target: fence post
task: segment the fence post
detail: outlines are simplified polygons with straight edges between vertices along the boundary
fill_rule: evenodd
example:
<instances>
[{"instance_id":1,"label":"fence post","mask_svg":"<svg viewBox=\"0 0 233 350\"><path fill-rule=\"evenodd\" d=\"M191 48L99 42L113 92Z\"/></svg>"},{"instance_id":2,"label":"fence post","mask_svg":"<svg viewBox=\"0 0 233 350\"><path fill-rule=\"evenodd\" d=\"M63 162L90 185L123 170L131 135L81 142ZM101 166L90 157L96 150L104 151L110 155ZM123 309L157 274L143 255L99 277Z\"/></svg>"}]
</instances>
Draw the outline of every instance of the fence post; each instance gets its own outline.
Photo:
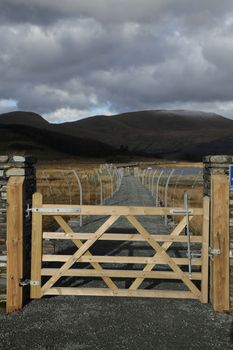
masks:
<instances>
[{"instance_id":1,"label":"fence post","mask_svg":"<svg viewBox=\"0 0 233 350\"><path fill-rule=\"evenodd\" d=\"M13 312L19 310L23 307L23 294L22 287L20 287L19 282L23 277L23 250L24 218L24 179L23 175L18 177L10 177L7 186L7 204L8 202L7 211L7 289L6 312L8 313Z\"/></svg>"},{"instance_id":2,"label":"fence post","mask_svg":"<svg viewBox=\"0 0 233 350\"><path fill-rule=\"evenodd\" d=\"M145 185L145 176L147 169L144 169L142 173L142 184Z\"/></svg>"},{"instance_id":3,"label":"fence post","mask_svg":"<svg viewBox=\"0 0 233 350\"><path fill-rule=\"evenodd\" d=\"M110 199L113 195L113 175L112 175L109 167L107 165L106 170L110 178L111 188L111 193L109 197Z\"/></svg>"},{"instance_id":4,"label":"fence post","mask_svg":"<svg viewBox=\"0 0 233 350\"><path fill-rule=\"evenodd\" d=\"M229 185L227 175L211 175L211 191L212 195L211 200L211 248L219 250L219 254L213 256L211 267L211 281L212 283L211 288L212 302L214 310L220 312L229 310Z\"/></svg>"},{"instance_id":5,"label":"fence post","mask_svg":"<svg viewBox=\"0 0 233 350\"><path fill-rule=\"evenodd\" d=\"M233 155L211 155L203 158L204 168L204 194L210 197L211 218L210 227L210 247L212 248L221 250L219 255L214 255L210 261L210 300L213 306L216 311L222 311L233 310L233 263L232 265L233 252L233 190L229 191L229 183L228 179L229 171L229 165L233 163Z\"/></svg>"},{"instance_id":6,"label":"fence post","mask_svg":"<svg viewBox=\"0 0 233 350\"><path fill-rule=\"evenodd\" d=\"M95 171L95 172L98 178L100 185L100 205L104 204L103 203L103 186L101 177L98 170Z\"/></svg>"},{"instance_id":7,"label":"fence post","mask_svg":"<svg viewBox=\"0 0 233 350\"><path fill-rule=\"evenodd\" d=\"M160 206L159 205L159 185L160 179L164 171L162 169L157 180L156 187L156 198L155 203L156 201L156 207Z\"/></svg>"},{"instance_id":8,"label":"fence post","mask_svg":"<svg viewBox=\"0 0 233 350\"><path fill-rule=\"evenodd\" d=\"M156 174L158 170L159 169L155 169L153 173L151 187L151 193L153 197L154 195L154 179Z\"/></svg>"},{"instance_id":9,"label":"fence post","mask_svg":"<svg viewBox=\"0 0 233 350\"><path fill-rule=\"evenodd\" d=\"M164 207L167 207L168 205L168 199L167 201L168 194L168 190L169 182L175 170L176 169L172 169L170 172L166 182L165 188L164 201ZM168 223L168 218L166 214L165 216L165 222L164 222L166 226Z\"/></svg>"},{"instance_id":10,"label":"fence post","mask_svg":"<svg viewBox=\"0 0 233 350\"><path fill-rule=\"evenodd\" d=\"M81 181L79 176L76 170L73 170L74 175L77 181L79 187L80 199L80 206L84 205L83 204L83 193ZM80 215L80 227L82 227L82 215Z\"/></svg>"},{"instance_id":11,"label":"fence post","mask_svg":"<svg viewBox=\"0 0 233 350\"><path fill-rule=\"evenodd\" d=\"M208 289L209 271L209 255L208 257L209 249L209 203L209 197L205 196L204 195L203 202L203 214L202 235L202 270L201 291L201 302L204 303L208 303L209 287Z\"/></svg>"}]
</instances>

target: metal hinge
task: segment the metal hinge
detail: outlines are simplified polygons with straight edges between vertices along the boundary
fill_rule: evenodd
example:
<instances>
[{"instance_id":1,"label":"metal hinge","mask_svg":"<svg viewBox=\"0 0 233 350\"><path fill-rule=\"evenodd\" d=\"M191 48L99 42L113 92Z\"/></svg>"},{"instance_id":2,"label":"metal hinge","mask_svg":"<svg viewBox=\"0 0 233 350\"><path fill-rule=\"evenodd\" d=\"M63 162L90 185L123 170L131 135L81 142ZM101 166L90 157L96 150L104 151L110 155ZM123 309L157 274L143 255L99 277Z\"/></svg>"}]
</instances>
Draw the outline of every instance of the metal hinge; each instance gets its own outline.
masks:
<instances>
[{"instance_id":1,"label":"metal hinge","mask_svg":"<svg viewBox=\"0 0 233 350\"><path fill-rule=\"evenodd\" d=\"M19 282L19 285L22 287L29 286L27 285L35 286L39 286L40 284L41 283L37 280L33 280L27 279L23 280L22 278Z\"/></svg>"},{"instance_id":2,"label":"metal hinge","mask_svg":"<svg viewBox=\"0 0 233 350\"><path fill-rule=\"evenodd\" d=\"M27 215L26 216L27 218L30 214L30 212L37 213L50 213L54 214L59 213L69 213L73 212L77 213L81 213L81 209L80 207L74 208L67 208L69 207L61 208L30 208L28 204L26 211Z\"/></svg>"},{"instance_id":3,"label":"metal hinge","mask_svg":"<svg viewBox=\"0 0 233 350\"><path fill-rule=\"evenodd\" d=\"M212 256L216 256L221 254L221 250L217 248L213 248L209 247L209 255Z\"/></svg>"}]
</instances>

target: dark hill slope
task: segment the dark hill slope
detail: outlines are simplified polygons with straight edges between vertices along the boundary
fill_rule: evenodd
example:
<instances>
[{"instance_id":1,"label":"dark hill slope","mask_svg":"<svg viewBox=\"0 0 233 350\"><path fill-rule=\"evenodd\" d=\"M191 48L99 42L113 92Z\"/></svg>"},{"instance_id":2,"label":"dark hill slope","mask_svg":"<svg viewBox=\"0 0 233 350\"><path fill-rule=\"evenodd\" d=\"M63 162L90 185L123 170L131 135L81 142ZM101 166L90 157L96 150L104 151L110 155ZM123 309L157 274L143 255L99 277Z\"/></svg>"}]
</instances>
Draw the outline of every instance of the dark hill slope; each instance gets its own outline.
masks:
<instances>
[{"instance_id":1,"label":"dark hill slope","mask_svg":"<svg viewBox=\"0 0 233 350\"><path fill-rule=\"evenodd\" d=\"M209 153L219 153L214 144L215 140L222 145L220 149L225 149L224 143L224 139L233 136L233 121L216 114L205 113L201 112L179 111L159 111L146 111L127 113L116 116L101 116L84 119L80 121L58 125L66 133L80 135L102 141L119 149L122 146L127 147L131 152L144 153L160 156L178 157L186 157L190 152L195 154L199 159L204 153L200 150L205 148L206 144L211 143L211 147L208 147ZM228 146L225 152L233 152L233 144L229 147L229 142L227 142ZM198 152L193 149L194 145L198 145Z\"/></svg>"},{"instance_id":2,"label":"dark hill slope","mask_svg":"<svg viewBox=\"0 0 233 350\"><path fill-rule=\"evenodd\" d=\"M115 150L111 147L97 140L93 140L72 135L64 134L56 124L50 124L37 114L24 112L15 112L1 115L0 116L0 153L9 152L20 152L37 156L41 158L52 158L55 156L70 155L75 156L92 157L111 156L115 154Z\"/></svg>"},{"instance_id":3,"label":"dark hill slope","mask_svg":"<svg viewBox=\"0 0 233 350\"><path fill-rule=\"evenodd\" d=\"M18 112L13 112L1 114L0 117L0 124L3 125L24 125L31 126L37 128L41 128L43 129L50 128L51 124L44 119L43 117L38 114L32 112L28 112L16 111Z\"/></svg>"},{"instance_id":4,"label":"dark hill slope","mask_svg":"<svg viewBox=\"0 0 233 350\"><path fill-rule=\"evenodd\" d=\"M158 111L146 111L127 113L114 116L96 116L74 122L58 124L50 124L37 114L25 112L14 112L0 115L0 154L9 151L19 151L52 158L54 154L97 157L112 156L123 153L128 149L130 154L178 159L200 160L203 155L224 153L233 155L233 121L216 114L178 110L174 111L156 110Z\"/></svg>"}]
</instances>

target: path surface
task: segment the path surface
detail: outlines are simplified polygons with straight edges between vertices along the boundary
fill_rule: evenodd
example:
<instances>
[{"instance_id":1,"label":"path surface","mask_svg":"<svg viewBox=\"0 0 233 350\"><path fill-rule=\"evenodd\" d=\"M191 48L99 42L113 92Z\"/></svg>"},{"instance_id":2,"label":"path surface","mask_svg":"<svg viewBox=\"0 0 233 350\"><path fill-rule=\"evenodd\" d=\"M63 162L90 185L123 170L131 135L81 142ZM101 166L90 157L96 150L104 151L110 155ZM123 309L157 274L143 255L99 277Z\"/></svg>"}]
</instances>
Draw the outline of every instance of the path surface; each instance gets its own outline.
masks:
<instances>
[{"instance_id":1,"label":"path surface","mask_svg":"<svg viewBox=\"0 0 233 350\"><path fill-rule=\"evenodd\" d=\"M213 313L210 305L204 305L196 301L189 300L159 299L96 297L65 297L59 296L32 301L20 312L9 315L0 314L0 349L50 349L121 350L189 349L233 349L233 319L230 315ZM148 191L134 177L125 177L119 192L108 202L119 205L137 205L152 206L154 202ZM145 226L152 231L167 232L167 228L163 226L161 217L156 219L148 217L144 222ZM88 231L100 226L101 220L97 220L83 226L82 231ZM125 227L126 223L120 222L121 228ZM73 221L72 226L77 228L77 224ZM127 254L127 249L123 250Z\"/></svg>"},{"instance_id":2,"label":"path surface","mask_svg":"<svg viewBox=\"0 0 233 350\"><path fill-rule=\"evenodd\" d=\"M142 185L137 177L131 176L125 176L122 181L122 183L119 191L115 193L111 199L107 200L106 204L110 205L137 206L155 206L155 202L154 198L150 194L149 190ZM168 228L164 226L164 220L162 217L148 216L142 217L137 217L149 231L154 233L158 232L162 233L166 233L169 231ZM132 228L130 224L125 220L119 221L112 227L123 228ZM92 219L92 224L83 226L82 231L86 230L87 233L91 229L95 228L94 224ZM77 221L76 225L74 221L72 227L76 230L80 229ZM104 218L103 220L97 220L96 225L96 229L100 224L102 222L104 222Z\"/></svg>"}]
</instances>

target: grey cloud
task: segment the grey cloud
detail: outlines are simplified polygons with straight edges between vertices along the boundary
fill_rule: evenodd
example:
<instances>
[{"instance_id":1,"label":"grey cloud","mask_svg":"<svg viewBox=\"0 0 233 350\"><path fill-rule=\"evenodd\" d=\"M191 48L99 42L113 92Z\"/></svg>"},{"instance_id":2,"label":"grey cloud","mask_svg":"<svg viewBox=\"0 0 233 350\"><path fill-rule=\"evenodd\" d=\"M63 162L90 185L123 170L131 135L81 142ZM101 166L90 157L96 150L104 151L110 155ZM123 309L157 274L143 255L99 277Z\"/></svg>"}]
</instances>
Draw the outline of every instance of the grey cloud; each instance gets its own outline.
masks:
<instances>
[{"instance_id":1,"label":"grey cloud","mask_svg":"<svg viewBox=\"0 0 233 350\"><path fill-rule=\"evenodd\" d=\"M233 52L233 28L232 1L224 0L220 2L213 0L194 1L180 0L175 1L163 0L156 1L148 0L143 1L135 0L115 1L111 0L85 1L67 0L67 2L43 0L1 0L0 21L0 73L1 77L0 92L0 99L15 99L18 103L18 108L30 110L49 115L57 110L56 118L61 118L61 113L65 108L73 116L75 110L79 113L85 113L106 108L113 112L141 109L159 108L166 105L170 107L194 106L206 108L212 103L217 109L221 109L219 103L225 104L232 109L233 71L231 60Z\"/></svg>"},{"instance_id":2,"label":"grey cloud","mask_svg":"<svg viewBox=\"0 0 233 350\"><path fill-rule=\"evenodd\" d=\"M226 14L226 9L229 13L233 5L231 0L199 0L195 1L187 0L133 0L100 0L96 1L90 0L83 0L79 1L75 0L58 1L50 0L1 0L1 17L3 19L21 22L27 21L31 23L44 23L57 21L59 19L78 17L90 17L95 18L99 21L104 22L124 22L128 21L145 23L160 19L162 16L181 17L188 18L187 22L192 21L196 21L200 25L215 21Z\"/></svg>"}]
</instances>

